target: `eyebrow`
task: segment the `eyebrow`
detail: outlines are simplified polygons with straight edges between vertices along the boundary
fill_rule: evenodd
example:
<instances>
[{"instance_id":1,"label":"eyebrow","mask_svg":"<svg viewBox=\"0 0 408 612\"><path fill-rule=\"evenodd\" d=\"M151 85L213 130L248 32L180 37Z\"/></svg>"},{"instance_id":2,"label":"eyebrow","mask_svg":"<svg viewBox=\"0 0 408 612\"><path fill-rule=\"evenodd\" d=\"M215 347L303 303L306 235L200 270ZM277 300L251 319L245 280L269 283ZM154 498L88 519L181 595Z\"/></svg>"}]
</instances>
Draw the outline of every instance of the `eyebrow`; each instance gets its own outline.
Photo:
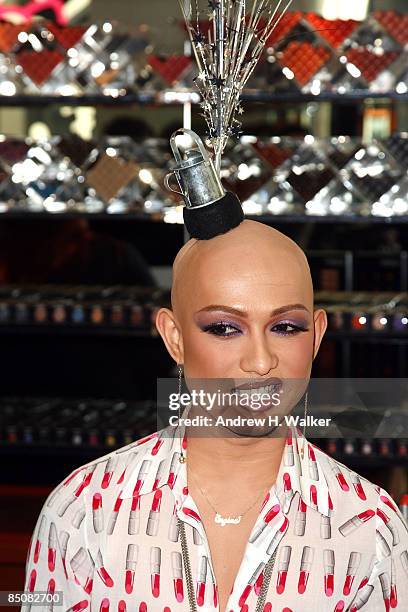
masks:
<instances>
[{"instance_id":1,"label":"eyebrow","mask_svg":"<svg viewBox=\"0 0 408 612\"><path fill-rule=\"evenodd\" d=\"M196 312L224 311L234 315L243 317L244 318L248 318L248 313L228 306L216 304L212 304L201 309ZM279 307L270 312L270 317L272 317L281 314L290 310L303 310L309 312L307 308L301 303L291 304Z\"/></svg>"}]
</instances>

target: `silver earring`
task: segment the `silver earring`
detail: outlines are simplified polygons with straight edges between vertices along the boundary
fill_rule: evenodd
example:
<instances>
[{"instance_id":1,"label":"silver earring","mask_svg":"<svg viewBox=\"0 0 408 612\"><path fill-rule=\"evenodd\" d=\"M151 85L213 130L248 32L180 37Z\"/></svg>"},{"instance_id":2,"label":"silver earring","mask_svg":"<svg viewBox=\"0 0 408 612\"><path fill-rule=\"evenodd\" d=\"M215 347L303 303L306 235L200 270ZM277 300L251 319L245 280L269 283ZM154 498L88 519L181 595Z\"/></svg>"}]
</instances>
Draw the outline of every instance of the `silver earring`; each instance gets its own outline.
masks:
<instances>
[{"instance_id":1,"label":"silver earring","mask_svg":"<svg viewBox=\"0 0 408 612\"><path fill-rule=\"evenodd\" d=\"M177 364L178 370L178 394L179 400L178 411L179 423L180 421L181 415L180 411L181 401L180 402L181 395L182 377L183 373L183 369L181 364ZM181 438L180 440L180 454L179 459L180 463L184 463L186 460L185 456L182 449L181 442Z\"/></svg>"},{"instance_id":2,"label":"silver earring","mask_svg":"<svg viewBox=\"0 0 408 612\"><path fill-rule=\"evenodd\" d=\"M178 391L179 397L181 394L181 382L183 371L182 364L178 364Z\"/></svg>"},{"instance_id":3,"label":"silver earring","mask_svg":"<svg viewBox=\"0 0 408 612\"><path fill-rule=\"evenodd\" d=\"M303 439L302 446L300 450L301 459L303 460L304 456L305 435L306 422L308 406L308 391L306 391L304 402L304 421L302 435L303 433Z\"/></svg>"}]
</instances>

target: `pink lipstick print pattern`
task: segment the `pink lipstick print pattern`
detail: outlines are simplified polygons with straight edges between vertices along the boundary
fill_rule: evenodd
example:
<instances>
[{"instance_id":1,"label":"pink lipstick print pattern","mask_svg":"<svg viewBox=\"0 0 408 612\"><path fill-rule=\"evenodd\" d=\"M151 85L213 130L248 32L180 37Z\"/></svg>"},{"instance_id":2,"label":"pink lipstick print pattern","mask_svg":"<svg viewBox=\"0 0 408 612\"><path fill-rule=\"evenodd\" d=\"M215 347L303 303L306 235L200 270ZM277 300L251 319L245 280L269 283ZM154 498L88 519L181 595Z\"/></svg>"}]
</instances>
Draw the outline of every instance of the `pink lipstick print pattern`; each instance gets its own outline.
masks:
<instances>
[{"instance_id":1,"label":"pink lipstick print pattern","mask_svg":"<svg viewBox=\"0 0 408 612\"><path fill-rule=\"evenodd\" d=\"M190 608L177 519L184 521L197 608L201 612L220 612L217 581L204 523L188 489L186 465L179 462L180 438L187 456L188 444L184 429L165 428L77 469L49 495L38 518L27 555L25 591L64 591L63 607L36 606L35 610L58 612L98 611L105 612L189 612ZM320 612L375 612L408 610L408 527L395 503L387 492L333 459L306 439L303 460L299 452L302 434L293 427L287 437L277 478L265 498L259 501L259 513L248 538L242 560L230 592L226 612L253 612L262 587L266 563L277 548L277 554L263 612L305 612L316 609ZM22 612L29 612L31 606L25 605ZM233 530L233 526L219 527Z\"/></svg>"}]
</instances>

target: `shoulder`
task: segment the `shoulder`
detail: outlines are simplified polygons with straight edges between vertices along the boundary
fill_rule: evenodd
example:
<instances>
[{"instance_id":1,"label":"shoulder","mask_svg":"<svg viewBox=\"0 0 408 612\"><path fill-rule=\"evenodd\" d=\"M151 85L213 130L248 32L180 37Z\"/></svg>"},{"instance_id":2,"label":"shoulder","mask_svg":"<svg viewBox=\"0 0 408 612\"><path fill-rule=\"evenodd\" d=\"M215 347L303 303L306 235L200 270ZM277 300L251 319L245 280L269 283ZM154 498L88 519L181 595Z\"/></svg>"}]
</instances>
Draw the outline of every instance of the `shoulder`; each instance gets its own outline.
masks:
<instances>
[{"instance_id":1,"label":"shoulder","mask_svg":"<svg viewBox=\"0 0 408 612\"><path fill-rule=\"evenodd\" d=\"M358 514L358 511L362 512L368 509L372 509L381 521L388 512L394 520L403 521L403 526L406 524L396 503L391 496L386 490L351 468L330 456L317 446L311 444L318 462L325 476L333 503L337 501L339 507L349 514L352 509Z\"/></svg>"},{"instance_id":2,"label":"shoulder","mask_svg":"<svg viewBox=\"0 0 408 612\"><path fill-rule=\"evenodd\" d=\"M161 455L159 451L167 437L163 429L135 441L128 445L110 452L76 468L54 488L46 499L37 520L31 541L34 546L32 563L36 563L39 555L42 541L59 542L65 555L68 549L72 553L90 545L89 537L89 525L93 525L91 533L99 533L102 529L103 514L114 505L127 482L140 472L140 466L144 465L147 456L155 458L160 462L165 451ZM28 560L32 557L29 551Z\"/></svg>"},{"instance_id":3,"label":"shoulder","mask_svg":"<svg viewBox=\"0 0 408 612\"><path fill-rule=\"evenodd\" d=\"M52 490L45 503L46 507L55 507L62 498L66 501L73 496L78 499L86 497L82 494L98 490L104 491L111 488L114 483L124 483L127 474L132 471L148 457L155 457L166 439L165 430L163 429L138 439L127 445L96 458L76 468L70 473Z\"/></svg>"},{"instance_id":4,"label":"shoulder","mask_svg":"<svg viewBox=\"0 0 408 612\"><path fill-rule=\"evenodd\" d=\"M374 483L354 470L350 467L342 463L326 453L316 445L309 443L313 449L317 460L323 472L327 482L330 494L345 501L346 497L349 502L355 499L356 505L361 505L368 506L366 504L377 505L379 498L379 487Z\"/></svg>"},{"instance_id":5,"label":"shoulder","mask_svg":"<svg viewBox=\"0 0 408 612\"><path fill-rule=\"evenodd\" d=\"M350 516L365 513L364 518L368 517L374 519L373 524L377 532L384 534L387 542L391 541L395 545L397 541L404 541L406 547L408 543L408 526L396 502L388 491L339 461L330 456L317 446L312 444L317 459L326 479L335 510L339 512ZM378 540L381 544L381 538L377 534ZM393 530L398 532L393 534Z\"/></svg>"},{"instance_id":6,"label":"shoulder","mask_svg":"<svg viewBox=\"0 0 408 612\"><path fill-rule=\"evenodd\" d=\"M101 517L111 510L126 487L130 493L130 499L135 487L128 484L136 480L148 457L158 458L150 463L154 465L156 461L161 462L166 453L164 441L168 438L163 429L137 440L125 446L110 452L76 468L52 490L44 502L36 523L30 543L49 538L60 541L66 546L80 548L88 541L89 524L98 531ZM154 483L154 476L150 482Z\"/></svg>"}]
</instances>

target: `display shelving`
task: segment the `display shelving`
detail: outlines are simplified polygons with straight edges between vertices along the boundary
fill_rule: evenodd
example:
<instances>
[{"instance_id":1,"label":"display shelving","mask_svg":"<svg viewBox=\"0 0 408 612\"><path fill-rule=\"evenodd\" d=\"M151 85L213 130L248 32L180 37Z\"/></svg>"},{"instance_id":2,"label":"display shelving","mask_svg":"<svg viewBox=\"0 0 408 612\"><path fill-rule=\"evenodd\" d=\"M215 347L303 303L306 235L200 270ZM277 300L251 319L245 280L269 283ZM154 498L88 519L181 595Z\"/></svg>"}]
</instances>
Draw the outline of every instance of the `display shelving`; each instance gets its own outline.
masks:
<instances>
[{"instance_id":1,"label":"display shelving","mask_svg":"<svg viewBox=\"0 0 408 612\"><path fill-rule=\"evenodd\" d=\"M186 103L200 104L200 95L193 91L177 91L169 90L169 94L165 91L158 92L150 91L134 93L128 93L116 96L100 94L66 95L22 94L11 96L0 96L0 106L29 107L44 106L54 104L68 106L86 106L99 105L103 106L152 105L178 105ZM324 91L318 94L294 92L279 92L252 90L245 90L240 98L245 103L303 103L307 102L360 103L365 99L403 101L408 101L408 93L399 93L395 91L385 92L373 92L366 90L349 91L343 94L335 92Z\"/></svg>"}]
</instances>

